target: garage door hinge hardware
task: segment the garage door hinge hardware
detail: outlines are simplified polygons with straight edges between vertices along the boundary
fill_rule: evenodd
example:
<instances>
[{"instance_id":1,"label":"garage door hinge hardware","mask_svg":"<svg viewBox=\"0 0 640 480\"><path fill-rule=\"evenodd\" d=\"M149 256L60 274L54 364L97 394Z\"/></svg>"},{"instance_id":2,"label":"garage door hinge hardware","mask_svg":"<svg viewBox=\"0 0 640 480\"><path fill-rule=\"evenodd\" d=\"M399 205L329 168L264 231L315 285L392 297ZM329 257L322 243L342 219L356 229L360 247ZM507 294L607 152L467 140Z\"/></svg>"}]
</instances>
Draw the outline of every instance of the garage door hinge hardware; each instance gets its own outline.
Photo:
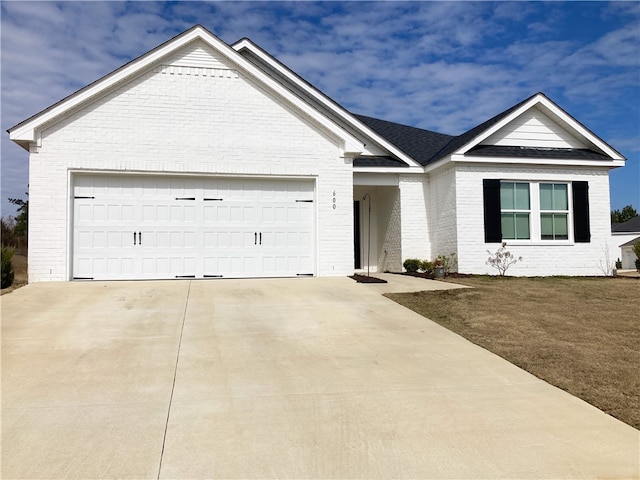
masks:
<instances>
[{"instance_id":1,"label":"garage door hinge hardware","mask_svg":"<svg viewBox=\"0 0 640 480\"><path fill-rule=\"evenodd\" d=\"M221 198L203 198L204 201L223 201L223 199Z\"/></svg>"},{"instance_id":2,"label":"garage door hinge hardware","mask_svg":"<svg viewBox=\"0 0 640 480\"><path fill-rule=\"evenodd\" d=\"M179 200L195 200L195 197L177 197L174 199Z\"/></svg>"},{"instance_id":3,"label":"garage door hinge hardware","mask_svg":"<svg viewBox=\"0 0 640 480\"><path fill-rule=\"evenodd\" d=\"M302 277L302 276L309 277L313 277L313 273L298 273L297 276Z\"/></svg>"},{"instance_id":4,"label":"garage door hinge hardware","mask_svg":"<svg viewBox=\"0 0 640 480\"><path fill-rule=\"evenodd\" d=\"M297 199L296 202L301 203L313 203L313 200L303 200Z\"/></svg>"},{"instance_id":5,"label":"garage door hinge hardware","mask_svg":"<svg viewBox=\"0 0 640 480\"><path fill-rule=\"evenodd\" d=\"M203 275L204 278L223 278L223 275Z\"/></svg>"},{"instance_id":6,"label":"garage door hinge hardware","mask_svg":"<svg viewBox=\"0 0 640 480\"><path fill-rule=\"evenodd\" d=\"M95 197L93 196L74 196L74 199L95 199Z\"/></svg>"},{"instance_id":7,"label":"garage door hinge hardware","mask_svg":"<svg viewBox=\"0 0 640 480\"><path fill-rule=\"evenodd\" d=\"M175 278L195 278L195 275L176 275Z\"/></svg>"}]
</instances>

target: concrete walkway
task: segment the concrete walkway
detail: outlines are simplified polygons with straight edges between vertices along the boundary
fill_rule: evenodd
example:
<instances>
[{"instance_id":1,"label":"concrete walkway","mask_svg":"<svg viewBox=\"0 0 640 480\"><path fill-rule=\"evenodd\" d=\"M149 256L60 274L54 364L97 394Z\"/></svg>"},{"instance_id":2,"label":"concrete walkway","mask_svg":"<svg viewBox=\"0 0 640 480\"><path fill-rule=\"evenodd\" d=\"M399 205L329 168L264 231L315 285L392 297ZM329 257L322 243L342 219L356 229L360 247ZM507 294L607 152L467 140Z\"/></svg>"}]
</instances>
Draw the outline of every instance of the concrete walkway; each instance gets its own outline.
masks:
<instances>
[{"instance_id":1,"label":"concrete walkway","mask_svg":"<svg viewBox=\"0 0 640 480\"><path fill-rule=\"evenodd\" d=\"M538 379L430 321L386 299L375 288L344 278L306 279L62 283L29 285L2 297L2 478L95 478L440 478L631 479L639 477L640 432Z\"/></svg>"}]
</instances>

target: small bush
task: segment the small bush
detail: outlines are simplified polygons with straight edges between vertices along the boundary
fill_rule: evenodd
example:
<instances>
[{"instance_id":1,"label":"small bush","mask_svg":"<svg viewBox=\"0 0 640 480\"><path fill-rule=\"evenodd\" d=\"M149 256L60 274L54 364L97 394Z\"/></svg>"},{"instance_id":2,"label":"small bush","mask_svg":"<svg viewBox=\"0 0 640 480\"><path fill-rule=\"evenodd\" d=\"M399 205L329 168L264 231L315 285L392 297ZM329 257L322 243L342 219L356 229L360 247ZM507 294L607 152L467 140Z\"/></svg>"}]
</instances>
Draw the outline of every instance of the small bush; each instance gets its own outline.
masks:
<instances>
[{"instance_id":1,"label":"small bush","mask_svg":"<svg viewBox=\"0 0 640 480\"><path fill-rule=\"evenodd\" d=\"M622 261L618 258L615 263L615 268L619 270L622 269Z\"/></svg>"},{"instance_id":2,"label":"small bush","mask_svg":"<svg viewBox=\"0 0 640 480\"><path fill-rule=\"evenodd\" d=\"M503 242L498 250L494 253L488 250L486 252L490 255L486 263L499 271L500 276L504 276L509 267L517 262L522 261L522 257L517 258L511 254L507 249L506 251L507 243Z\"/></svg>"},{"instance_id":3,"label":"small bush","mask_svg":"<svg viewBox=\"0 0 640 480\"><path fill-rule=\"evenodd\" d=\"M432 274L434 271L434 263L430 261L426 260L425 261L421 261L420 266L420 270L421 270L428 274Z\"/></svg>"},{"instance_id":4,"label":"small bush","mask_svg":"<svg viewBox=\"0 0 640 480\"><path fill-rule=\"evenodd\" d=\"M640 272L640 258L637 258L635 261L635 265L638 272Z\"/></svg>"},{"instance_id":5,"label":"small bush","mask_svg":"<svg viewBox=\"0 0 640 480\"><path fill-rule=\"evenodd\" d=\"M446 274L448 275L455 266L456 264L456 253L454 252L449 255L437 255L437 259L444 268Z\"/></svg>"},{"instance_id":6,"label":"small bush","mask_svg":"<svg viewBox=\"0 0 640 480\"><path fill-rule=\"evenodd\" d=\"M12 285L14 278L14 271L12 262L12 258L14 254L14 248L6 247L2 246L1 251L0 267L1 277L0 288L6 288Z\"/></svg>"},{"instance_id":7,"label":"small bush","mask_svg":"<svg viewBox=\"0 0 640 480\"><path fill-rule=\"evenodd\" d=\"M403 262L403 266L407 272L413 273L417 272L420 268L422 262L418 259L407 259Z\"/></svg>"}]
</instances>

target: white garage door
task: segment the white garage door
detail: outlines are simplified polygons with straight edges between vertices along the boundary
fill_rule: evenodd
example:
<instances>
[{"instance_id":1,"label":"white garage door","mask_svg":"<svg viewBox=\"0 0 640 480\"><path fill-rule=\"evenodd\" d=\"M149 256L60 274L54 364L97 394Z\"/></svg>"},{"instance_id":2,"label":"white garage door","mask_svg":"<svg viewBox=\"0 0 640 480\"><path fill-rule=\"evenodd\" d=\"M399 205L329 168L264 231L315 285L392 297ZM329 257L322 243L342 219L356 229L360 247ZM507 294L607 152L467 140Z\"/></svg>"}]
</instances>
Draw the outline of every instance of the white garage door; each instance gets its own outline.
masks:
<instances>
[{"instance_id":1,"label":"white garage door","mask_svg":"<svg viewBox=\"0 0 640 480\"><path fill-rule=\"evenodd\" d=\"M313 275L314 183L309 180L286 180L171 177L127 175L78 175L74 179L73 279L157 279L180 278L267 277Z\"/></svg>"}]
</instances>

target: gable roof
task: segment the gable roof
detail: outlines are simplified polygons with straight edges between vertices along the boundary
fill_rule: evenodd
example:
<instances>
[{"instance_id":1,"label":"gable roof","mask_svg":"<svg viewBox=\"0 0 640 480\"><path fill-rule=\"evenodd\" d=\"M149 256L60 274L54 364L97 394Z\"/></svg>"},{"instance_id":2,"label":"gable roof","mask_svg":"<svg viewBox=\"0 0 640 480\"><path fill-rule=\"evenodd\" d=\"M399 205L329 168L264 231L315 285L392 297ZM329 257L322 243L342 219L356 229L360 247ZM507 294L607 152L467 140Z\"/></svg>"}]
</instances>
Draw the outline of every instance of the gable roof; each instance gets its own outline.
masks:
<instances>
[{"instance_id":1,"label":"gable roof","mask_svg":"<svg viewBox=\"0 0 640 480\"><path fill-rule=\"evenodd\" d=\"M542 93L537 93L458 136L452 136L364 116L354 115L404 150L424 166L429 165L456 154L466 157L496 157L529 159L594 160L605 161L611 163L611 159L624 161L624 157L563 110ZM588 140L595 148L561 148L479 145L485 139L529 109L533 108L541 103L562 121ZM622 162L615 162L612 166L621 166Z\"/></svg>"},{"instance_id":2,"label":"gable roof","mask_svg":"<svg viewBox=\"0 0 640 480\"><path fill-rule=\"evenodd\" d=\"M127 80L157 65L165 58L194 41L202 41L220 54L244 75L251 77L294 106L302 111L317 123L342 140L345 153L360 153L366 148L362 138L369 140L356 126L349 130L331 119L322 111L309 104L308 99L293 92L289 85L265 73L265 71L239 53L201 25L196 25L184 32L119 68L18 124L7 130L12 140L28 150L30 144L39 142L39 129L51 122L55 121L73 110L82 106ZM414 165L418 165L410 158L405 155L405 161ZM309 90L313 88L308 84L301 87ZM358 121L353 117L352 122ZM356 137L356 132L361 134Z\"/></svg>"},{"instance_id":3,"label":"gable roof","mask_svg":"<svg viewBox=\"0 0 640 480\"><path fill-rule=\"evenodd\" d=\"M619 247L623 247L632 246L636 244L636 243L640 243L640 236L639 236L635 238L619 246Z\"/></svg>"},{"instance_id":4,"label":"gable roof","mask_svg":"<svg viewBox=\"0 0 640 480\"><path fill-rule=\"evenodd\" d=\"M613 224L611 229L613 233L629 233L640 232L640 216L637 216L625 222L617 224Z\"/></svg>"},{"instance_id":5,"label":"gable roof","mask_svg":"<svg viewBox=\"0 0 640 480\"><path fill-rule=\"evenodd\" d=\"M262 84L300 110L342 140L345 153L359 155L353 166L404 167L425 167L441 160L469 160L473 157L549 159L565 159L577 162L599 160L607 162L601 165L623 166L624 157L541 93L535 94L462 134L454 136L351 113L248 39L244 38L230 46L200 25L196 25L191 28L9 129L10 138L27 150L32 143L38 144L40 129L145 70L157 65L164 59L191 42L201 40L214 49L239 70ZM594 149L559 149L481 145L481 142L526 111L540 105L556 120L586 140Z\"/></svg>"}]
</instances>

